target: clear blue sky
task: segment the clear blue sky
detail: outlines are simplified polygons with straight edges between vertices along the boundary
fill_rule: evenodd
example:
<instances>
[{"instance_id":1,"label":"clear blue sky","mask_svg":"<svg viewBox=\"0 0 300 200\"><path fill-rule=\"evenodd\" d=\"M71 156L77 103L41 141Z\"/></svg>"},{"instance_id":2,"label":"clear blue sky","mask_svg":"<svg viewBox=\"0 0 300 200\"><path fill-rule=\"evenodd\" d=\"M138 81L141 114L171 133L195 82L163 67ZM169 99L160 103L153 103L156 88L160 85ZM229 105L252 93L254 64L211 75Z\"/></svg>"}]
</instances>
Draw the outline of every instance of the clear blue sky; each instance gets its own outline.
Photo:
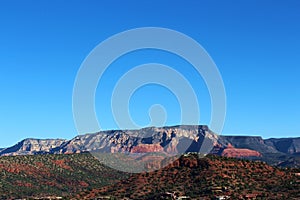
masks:
<instances>
[{"instance_id":1,"label":"clear blue sky","mask_svg":"<svg viewBox=\"0 0 300 200\"><path fill-rule=\"evenodd\" d=\"M219 69L226 87L227 99L227 116L223 134L246 135L261 135L265 137L300 137L300 0L278 1L274 0L224 1L163 1L159 0L149 1L112 1L78 1L44 0L40 1L24 0L1 0L0 5L0 122L0 147L9 146L27 137L46 138L72 138L77 134L72 115L72 91L77 72L83 60L94 47L111 35L133 28L151 26L170 28L186 34L198 41L212 57ZM99 120L105 129L115 128L112 117L109 113L109 89L114 85L105 85L105 79L114 80L123 73L116 65L129 66L151 62L164 63L179 69L185 62L167 53L149 50L130 55L114 62L115 68L108 71L104 77L104 85L99 86L96 97L96 106ZM165 104L170 116L167 122L171 125L179 121L178 104L170 92L163 88L149 85L134 94L130 108L134 119L142 125L147 124L147 110L152 103ZM201 98L201 123L208 123L210 118L210 101L204 83L194 77L191 81ZM154 91L161 98L149 98ZM193 72L181 70L187 76Z\"/></svg>"}]
</instances>

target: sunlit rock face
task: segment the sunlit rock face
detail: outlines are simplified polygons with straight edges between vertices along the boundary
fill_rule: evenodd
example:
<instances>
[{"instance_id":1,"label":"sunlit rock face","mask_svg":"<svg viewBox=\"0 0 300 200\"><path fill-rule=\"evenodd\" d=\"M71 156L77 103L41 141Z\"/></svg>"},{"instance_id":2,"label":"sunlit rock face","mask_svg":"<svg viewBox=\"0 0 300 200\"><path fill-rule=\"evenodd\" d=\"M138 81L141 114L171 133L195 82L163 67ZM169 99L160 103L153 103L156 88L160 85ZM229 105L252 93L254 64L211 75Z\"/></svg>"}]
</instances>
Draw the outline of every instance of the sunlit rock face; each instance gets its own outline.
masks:
<instances>
[{"instance_id":1,"label":"sunlit rock face","mask_svg":"<svg viewBox=\"0 0 300 200\"><path fill-rule=\"evenodd\" d=\"M293 165L294 161L298 163L297 156L300 155L300 138L296 138L264 139L258 136L226 136L215 134L206 125L185 125L181 126L161 127L149 127L137 130L117 130L105 131L89 134L79 135L70 140L58 139L26 139L9 148L0 149L0 156L23 155L46 154L66 154L88 152L113 153L138 154L149 154L147 158L143 157L144 160L161 160L167 156L180 155L189 152L194 152L204 154L215 154L230 157L256 157L262 160L270 161L272 164L281 163L288 166ZM295 160L287 160L291 156L295 156ZM270 160L270 155L273 156ZM155 155L150 154L155 153Z\"/></svg>"},{"instance_id":2,"label":"sunlit rock face","mask_svg":"<svg viewBox=\"0 0 300 200\"><path fill-rule=\"evenodd\" d=\"M95 151L109 153L138 153L159 152L163 152L167 154L174 155L182 154L188 152L199 152L205 154L209 153L213 147L213 145L217 143L218 137L216 134L209 130L208 126L194 125L186 125L184 126L160 127L161 128L154 127L150 127L137 130L122 130L102 131L97 133L91 134L80 135L70 140L55 139L51 140L33 139L26 139L11 147L0 151L0 155L25 155L49 153L56 154L63 154L87 152L91 152Z\"/></svg>"},{"instance_id":3,"label":"sunlit rock face","mask_svg":"<svg viewBox=\"0 0 300 200\"><path fill-rule=\"evenodd\" d=\"M59 139L25 139L13 146L8 148L3 149L0 151L0 155L4 156L15 155L28 155L41 154L52 153L53 149L61 146L67 140Z\"/></svg>"},{"instance_id":4,"label":"sunlit rock face","mask_svg":"<svg viewBox=\"0 0 300 200\"><path fill-rule=\"evenodd\" d=\"M260 157L262 156L261 153L258 152L253 150L247 149L235 148L230 144L226 147L228 148L225 148L221 154L222 156L231 157L239 158L248 157Z\"/></svg>"},{"instance_id":5,"label":"sunlit rock face","mask_svg":"<svg viewBox=\"0 0 300 200\"><path fill-rule=\"evenodd\" d=\"M130 152L128 153L162 152L169 154L181 154L187 152L194 152L209 153L212 148L214 143L216 143L218 136L214 133L206 126L197 126L191 125L189 126L184 126L162 127L159 128L155 127L150 127L137 130L126 130L104 131L93 134L80 135L61 145L60 148L55 149L55 153L75 153L79 151L83 152L88 151L97 151L109 153L114 153L118 152L123 153Z\"/></svg>"}]
</instances>

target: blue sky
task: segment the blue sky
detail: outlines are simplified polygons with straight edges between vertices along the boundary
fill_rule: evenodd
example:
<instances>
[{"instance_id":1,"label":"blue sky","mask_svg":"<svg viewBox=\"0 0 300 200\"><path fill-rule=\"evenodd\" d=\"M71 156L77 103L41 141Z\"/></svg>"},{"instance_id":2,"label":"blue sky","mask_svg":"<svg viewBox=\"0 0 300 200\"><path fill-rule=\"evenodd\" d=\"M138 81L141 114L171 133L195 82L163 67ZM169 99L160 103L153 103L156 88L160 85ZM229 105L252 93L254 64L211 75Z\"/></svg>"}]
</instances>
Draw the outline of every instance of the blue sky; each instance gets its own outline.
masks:
<instances>
[{"instance_id":1,"label":"blue sky","mask_svg":"<svg viewBox=\"0 0 300 200\"><path fill-rule=\"evenodd\" d=\"M31 1L1 0L0 5L0 132L1 136L0 147L9 146L26 137L45 138L72 138L77 134L72 113L72 98L73 86L78 69L85 58L96 45L112 35L129 29L149 26L170 28L181 32L193 38L205 48L218 67L225 85L227 97L227 114L223 134L238 135L261 135L266 138L271 137L293 137L300 136L300 92L299 88L300 84L300 2L296 0L282 1L271 0L227 1L132 1L63 1L55 0ZM150 62L164 63L177 69L189 79L197 92L201 106L201 123L208 123L210 118L210 104L209 95L201 78L181 66L189 65L181 59L167 53L152 50L132 53L118 60L109 68L97 90L96 99L97 116L103 128L108 129L116 128L109 110L109 91L117 77L122 75L121 65L127 70L135 65ZM141 125L147 125L148 119L147 111L150 105L161 102L169 113L167 124L172 125L179 121L178 103L170 91L154 85L148 85L136 92L132 98L130 109L133 118ZM156 98L152 98L153 94L157 94Z\"/></svg>"}]
</instances>

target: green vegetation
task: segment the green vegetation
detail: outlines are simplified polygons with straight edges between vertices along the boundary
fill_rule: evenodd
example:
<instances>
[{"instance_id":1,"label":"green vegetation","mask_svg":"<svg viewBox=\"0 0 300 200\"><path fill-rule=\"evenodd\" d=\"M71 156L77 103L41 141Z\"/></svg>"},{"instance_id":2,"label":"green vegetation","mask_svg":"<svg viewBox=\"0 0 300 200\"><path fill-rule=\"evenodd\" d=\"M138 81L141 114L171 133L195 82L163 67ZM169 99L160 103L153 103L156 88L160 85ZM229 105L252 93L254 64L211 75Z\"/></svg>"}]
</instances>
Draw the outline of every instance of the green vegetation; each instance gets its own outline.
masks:
<instances>
[{"instance_id":1,"label":"green vegetation","mask_svg":"<svg viewBox=\"0 0 300 200\"><path fill-rule=\"evenodd\" d=\"M82 154L18 156L0 157L0 199L8 199L25 198L29 199L47 197L62 197L65 199L93 199L101 197L115 199L127 198L134 199L170 199L170 194L175 194L178 196L188 196L194 199L200 199L202 198L211 199L219 195L225 195L229 196L233 199L242 199L249 195L255 195L261 199L285 199L300 198L300 170L296 169L272 167L265 163L260 161L253 161L209 155L203 158L197 154L186 154L175 160L168 165L156 171L136 174L130 174L119 172L101 164L101 162L88 153ZM105 160L109 159L105 153L101 158Z\"/></svg>"},{"instance_id":2,"label":"green vegetation","mask_svg":"<svg viewBox=\"0 0 300 200\"><path fill-rule=\"evenodd\" d=\"M54 155L15 156L3 157L0 158L0 195L1 193L0 199L14 198L56 196L69 197L77 193L90 191L94 188L105 186L123 178L128 177L128 175L109 168L103 165L91 155L87 153L82 154Z\"/></svg>"},{"instance_id":3,"label":"green vegetation","mask_svg":"<svg viewBox=\"0 0 300 200\"><path fill-rule=\"evenodd\" d=\"M194 199L203 199L205 198L212 199L216 196L222 195L226 195L230 196L234 199L247 199L246 195L250 195L256 196L261 199L288 199L300 197L300 177L296 175L295 170L272 167L263 162L238 159L210 155L205 158L201 158L196 154L189 154L181 157L166 167L154 172L135 174L129 178L116 184L93 190L87 195L78 196L78 198L84 198L92 199L98 197L107 195L119 199L125 197L132 199L162 199L167 193L176 193L180 196L188 196Z\"/></svg>"}]
</instances>

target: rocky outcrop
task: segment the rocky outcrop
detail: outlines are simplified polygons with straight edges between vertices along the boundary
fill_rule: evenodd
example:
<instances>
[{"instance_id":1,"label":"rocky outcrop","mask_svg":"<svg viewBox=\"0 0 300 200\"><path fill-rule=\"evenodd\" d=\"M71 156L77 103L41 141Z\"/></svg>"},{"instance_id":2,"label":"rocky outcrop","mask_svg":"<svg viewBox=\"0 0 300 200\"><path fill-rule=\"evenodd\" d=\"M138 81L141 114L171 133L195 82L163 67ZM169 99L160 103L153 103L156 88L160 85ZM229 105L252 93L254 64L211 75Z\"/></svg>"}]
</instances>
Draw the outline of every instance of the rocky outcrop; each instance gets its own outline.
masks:
<instances>
[{"instance_id":1,"label":"rocky outcrop","mask_svg":"<svg viewBox=\"0 0 300 200\"><path fill-rule=\"evenodd\" d=\"M132 153L142 153L157 152L162 152L164 151L163 147L159 144L140 144L138 145L133 147L131 150Z\"/></svg>"},{"instance_id":2,"label":"rocky outcrop","mask_svg":"<svg viewBox=\"0 0 300 200\"><path fill-rule=\"evenodd\" d=\"M278 150L277 150L273 147L266 144L265 145L265 141L259 136L221 136L222 139L228 143L229 143L235 147L236 148L244 148L257 151L263 153L278 153Z\"/></svg>"},{"instance_id":3,"label":"rocky outcrop","mask_svg":"<svg viewBox=\"0 0 300 200\"><path fill-rule=\"evenodd\" d=\"M290 154L300 153L300 138L273 138L265 140L265 144L272 147L273 148L280 152Z\"/></svg>"},{"instance_id":4,"label":"rocky outcrop","mask_svg":"<svg viewBox=\"0 0 300 200\"><path fill-rule=\"evenodd\" d=\"M4 156L17 155L27 155L42 154L53 153L52 150L62 145L66 140L60 139L25 139L13 146L8 148L3 149L0 151L0 155Z\"/></svg>"},{"instance_id":5,"label":"rocky outcrop","mask_svg":"<svg viewBox=\"0 0 300 200\"><path fill-rule=\"evenodd\" d=\"M187 152L194 152L209 153L217 140L218 136L214 133L206 126L190 126L184 126L162 127L159 128L155 127L150 127L137 130L124 130L104 131L93 134L80 135L64 143L58 148L54 149L54 153L76 153L88 151L91 152L95 151L98 152L112 153L121 152L143 152L141 151L150 152L152 149L154 153L162 151L169 154L181 154Z\"/></svg>"},{"instance_id":6,"label":"rocky outcrop","mask_svg":"<svg viewBox=\"0 0 300 200\"><path fill-rule=\"evenodd\" d=\"M262 156L261 153L258 152L253 150L247 149L238 148L234 148L230 143L223 151L221 154L222 156L229 157L241 158L254 157L260 157Z\"/></svg>"}]
</instances>

